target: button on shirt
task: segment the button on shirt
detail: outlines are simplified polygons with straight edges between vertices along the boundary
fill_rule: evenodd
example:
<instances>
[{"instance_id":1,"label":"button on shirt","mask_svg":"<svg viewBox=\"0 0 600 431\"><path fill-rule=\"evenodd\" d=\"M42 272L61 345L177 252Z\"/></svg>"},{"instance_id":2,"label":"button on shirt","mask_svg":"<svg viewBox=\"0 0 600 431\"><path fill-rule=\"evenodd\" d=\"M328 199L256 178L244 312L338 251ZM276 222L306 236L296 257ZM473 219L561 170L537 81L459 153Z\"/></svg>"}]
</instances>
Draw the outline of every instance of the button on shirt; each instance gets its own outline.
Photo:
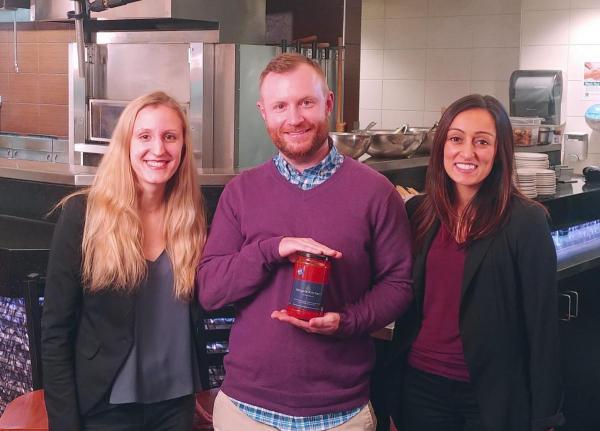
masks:
<instances>
[{"instance_id":1,"label":"button on shirt","mask_svg":"<svg viewBox=\"0 0 600 431\"><path fill-rule=\"evenodd\" d=\"M244 414L256 421L283 431L324 431L342 425L358 414L363 407L345 411L307 417L286 415L229 398ZM309 190L323 183L331 177L343 163L344 159L330 140L330 150L328 154L320 163L301 172L285 160L280 153L273 158L277 170L286 180L304 190Z\"/></svg>"}]
</instances>

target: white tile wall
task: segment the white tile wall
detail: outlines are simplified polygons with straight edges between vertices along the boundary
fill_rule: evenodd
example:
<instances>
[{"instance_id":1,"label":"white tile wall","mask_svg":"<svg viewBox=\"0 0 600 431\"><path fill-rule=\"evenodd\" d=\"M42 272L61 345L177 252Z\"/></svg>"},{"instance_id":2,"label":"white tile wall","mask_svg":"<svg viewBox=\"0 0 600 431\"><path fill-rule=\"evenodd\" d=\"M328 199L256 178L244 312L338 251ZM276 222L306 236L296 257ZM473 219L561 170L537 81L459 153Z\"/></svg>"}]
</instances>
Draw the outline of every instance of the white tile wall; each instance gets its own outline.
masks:
<instances>
[{"instance_id":1,"label":"white tile wall","mask_svg":"<svg viewBox=\"0 0 600 431\"><path fill-rule=\"evenodd\" d=\"M519 68L519 48L477 48L472 50L472 67L471 80L483 80L508 81L512 72Z\"/></svg>"},{"instance_id":2,"label":"white tile wall","mask_svg":"<svg viewBox=\"0 0 600 431\"><path fill-rule=\"evenodd\" d=\"M470 15L469 11L470 7L470 3L473 3L473 0L429 0L429 9L428 7L429 16L459 16Z\"/></svg>"},{"instance_id":3,"label":"white tile wall","mask_svg":"<svg viewBox=\"0 0 600 431\"><path fill-rule=\"evenodd\" d=\"M470 93L476 93L484 95L490 95L498 99L502 104L507 111L509 111L509 80L503 80L505 81L499 80L501 81L471 81Z\"/></svg>"},{"instance_id":4,"label":"white tile wall","mask_svg":"<svg viewBox=\"0 0 600 431\"><path fill-rule=\"evenodd\" d=\"M598 9L575 9L571 10L570 44L600 44L600 8Z\"/></svg>"},{"instance_id":5,"label":"white tile wall","mask_svg":"<svg viewBox=\"0 0 600 431\"><path fill-rule=\"evenodd\" d=\"M383 111L379 110L359 109L359 122L361 128L366 127L369 123L373 121L377 123L376 128L382 124L381 117L382 119L382 112Z\"/></svg>"},{"instance_id":6,"label":"white tile wall","mask_svg":"<svg viewBox=\"0 0 600 431\"><path fill-rule=\"evenodd\" d=\"M423 115L423 125L431 127L436 122L438 122L441 116L441 112L439 111L425 111Z\"/></svg>"},{"instance_id":7,"label":"white tile wall","mask_svg":"<svg viewBox=\"0 0 600 431\"><path fill-rule=\"evenodd\" d=\"M382 129L395 129L405 124L412 126L423 126L423 111L409 111L387 110L383 110L382 113Z\"/></svg>"},{"instance_id":8,"label":"white tile wall","mask_svg":"<svg viewBox=\"0 0 600 431\"><path fill-rule=\"evenodd\" d=\"M596 100L584 100L584 90L583 81L575 80L569 80L567 85L568 89L567 112L566 114L570 117L577 116L583 116L588 107L594 104L600 103L600 101Z\"/></svg>"},{"instance_id":9,"label":"white tile wall","mask_svg":"<svg viewBox=\"0 0 600 431\"><path fill-rule=\"evenodd\" d=\"M385 0L362 0L362 16L361 14L363 20L368 19L383 19L385 15L384 16L384 12Z\"/></svg>"},{"instance_id":10,"label":"white tile wall","mask_svg":"<svg viewBox=\"0 0 600 431\"><path fill-rule=\"evenodd\" d=\"M522 0L522 10L546 10L563 9L568 10L570 6L569 0Z\"/></svg>"},{"instance_id":11,"label":"white tile wall","mask_svg":"<svg viewBox=\"0 0 600 431\"><path fill-rule=\"evenodd\" d=\"M520 59L520 69L538 69L563 70L563 79L566 79L566 72L568 67L569 51L569 45L548 45L546 46L524 46L521 48Z\"/></svg>"},{"instance_id":12,"label":"white tile wall","mask_svg":"<svg viewBox=\"0 0 600 431\"><path fill-rule=\"evenodd\" d=\"M384 49L385 22L384 19L364 19L361 23L361 49Z\"/></svg>"},{"instance_id":13,"label":"white tile wall","mask_svg":"<svg viewBox=\"0 0 600 431\"><path fill-rule=\"evenodd\" d=\"M421 0L385 0L385 18L390 18L422 17L426 17L428 8L427 1Z\"/></svg>"},{"instance_id":14,"label":"white tile wall","mask_svg":"<svg viewBox=\"0 0 600 431\"><path fill-rule=\"evenodd\" d=\"M587 61L600 62L600 0L573 0L560 2L556 0L523 0L522 35L522 43L520 57L520 69L561 69L563 73L563 87L562 120L567 122L567 132L589 132L590 130L583 117L585 110L591 105L600 101L584 100L583 73L583 64ZM560 7L564 9L551 11Z\"/></svg>"},{"instance_id":15,"label":"white tile wall","mask_svg":"<svg viewBox=\"0 0 600 431\"><path fill-rule=\"evenodd\" d=\"M430 81L426 83L425 92L425 110L430 111L440 111L442 107L446 107L452 103L453 101L470 93L470 81Z\"/></svg>"},{"instance_id":16,"label":"white tile wall","mask_svg":"<svg viewBox=\"0 0 600 431\"><path fill-rule=\"evenodd\" d=\"M569 43L569 15L562 11L525 11L522 15L523 24L522 29L522 45L557 45Z\"/></svg>"},{"instance_id":17,"label":"white tile wall","mask_svg":"<svg viewBox=\"0 0 600 431\"><path fill-rule=\"evenodd\" d=\"M471 48L473 45L473 24L474 18L469 16L460 16L456 17L433 17L428 20L428 48Z\"/></svg>"},{"instance_id":18,"label":"white tile wall","mask_svg":"<svg viewBox=\"0 0 600 431\"><path fill-rule=\"evenodd\" d=\"M423 49L412 49L408 50L385 50L383 57L383 79L424 79L426 73L427 61L427 50Z\"/></svg>"},{"instance_id":19,"label":"white tile wall","mask_svg":"<svg viewBox=\"0 0 600 431\"><path fill-rule=\"evenodd\" d=\"M469 80L471 76L471 61L472 49L429 49L427 55L427 69L426 78L428 81L437 80Z\"/></svg>"},{"instance_id":20,"label":"white tile wall","mask_svg":"<svg viewBox=\"0 0 600 431\"><path fill-rule=\"evenodd\" d=\"M566 133L591 133L592 129L588 126L583 116L568 116L567 118Z\"/></svg>"},{"instance_id":21,"label":"white tile wall","mask_svg":"<svg viewBox=\"0 0 600 431\"><path fill-rule=\"evenodd\" d=\"M571 0L571 9L584 8L600 8L600 0Z\"/></svg>"},{"instance_id":22,"label":"white tile wall","mask_svg":"<svg viewBox=\"0 0 600 431\"><path fill-rule=\"evenodd\" d=\"M600 62L600 45L571 45L569 50L568 63L568 73L569 79L576 80L583 80L584 64L586 62Z\"/></svg>"},{"instance_id":23,"label":"white tile wall","mask_svg":"<svg viewBox=\"0 0 600 431\"><path fill-rule=\"evenodd\" d=\"M528 10L534 11L543 7L542 1L547 1L550 9L558 8L558 0L363 0L361 55L360 123L364 126L371 120L392 128L403 122L429 126L439 119L441 107L471 92L480 92L498 97L503 103L507 103L507 81L512 71L518 68L521 39L521 3L526 2ZM566 16L567 32L558 34L561 40L568 41L568 13L562 13ZM532 32L533 38L539 41L539 32ZM552 22L559 20L557 15Z\"/></svg>"},{"instance_id":24,"label":"white tile wall","mask_svg":"<svg viewBox=\"0 0 600 431\"><path fill-rule=\"evenodd\" d=\"M404 18L402 19L393 19L385 20L384 28L385 30L384 45L384 49L427 48L427 18Z\"/></svg>"},{"instance_id":25,"label":"white tile wall","mask_svg":"<svg viewBox=\"0 0 600 431\"><path fill-rule=\"evenodd\" d=\"M361 50L360 67L360 79L383 79L383 68L384 50Z\"/></svg>"},{"instance_id":26,"label":"white tile wall","mask_svg":"<svg viewBox=\"0 0 600 431\"><path fill-rule=\"evenodd\" d=\"M382 80L361 80L359 95L359 109L381 109L382 105Z\"/></svg>"},{"instance_id":27,"label":"white tile wall","mask_svg":"<svg viewBox=\"0 0 600 431\"><path fill-rule=\"evenodd\" d=\"M507 15L496 15L478 16L473 21L473 42L475 47L519 47L520 43L520 32L521 14L509 14Z\"/></svg>"},{"instance_id":28,"label":"white tile wall","mask_svg":"<svg viewBox=\"0 0 600 431\"><path fill-rule=\"evenodd\" d=\"M493 14L520 13L521 7L521 0L429 0L429 12L431 16L449 16L472 15L491 15Z\"/></svg>"},{"instance_id":29,"label":"white tile wall","mask_svg":"<svg viewBox=\"0 0 600 431\"><path fill-rule=\"evenodd\" d=\"M419 111L424 109L425 91L425 81L421 80L383 80L383 94L381 107L385 110L412 110Z\"/></svg>"},{"instance_id":30,"label":"white tile wall","mask_svg":"<svg viewBox=\"0 0 600 431\"><path fill-rule=\"evenodd\" d=\"M519 14L521 11L521 0L474 0L471 9L474 15L506 14Z\"/></svg>"}]
</instances>

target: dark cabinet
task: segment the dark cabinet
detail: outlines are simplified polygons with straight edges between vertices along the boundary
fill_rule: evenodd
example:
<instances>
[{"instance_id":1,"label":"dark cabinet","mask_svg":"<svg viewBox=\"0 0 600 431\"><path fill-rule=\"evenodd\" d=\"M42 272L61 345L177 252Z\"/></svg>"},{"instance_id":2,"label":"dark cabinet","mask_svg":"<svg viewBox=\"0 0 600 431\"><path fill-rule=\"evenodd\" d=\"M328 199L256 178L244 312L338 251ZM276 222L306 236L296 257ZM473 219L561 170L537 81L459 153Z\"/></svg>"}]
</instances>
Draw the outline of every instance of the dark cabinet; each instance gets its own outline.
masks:
<instances>
[{"instance_id":1,"label":"dark cabinet","mask_svg":"<svg viewBox=\"0 0 600 431\"><path fill-rule=\"evenodd\" d=\"M560 281L559 286L561 298L559 302L559 312L561 317L560 328L560 336L563 370L563 380L565 392L564 413L567 421L560 431L589 431L600 430L600 292L600 269L596 268L576 275Z\"/></svg>"}]
</instances>

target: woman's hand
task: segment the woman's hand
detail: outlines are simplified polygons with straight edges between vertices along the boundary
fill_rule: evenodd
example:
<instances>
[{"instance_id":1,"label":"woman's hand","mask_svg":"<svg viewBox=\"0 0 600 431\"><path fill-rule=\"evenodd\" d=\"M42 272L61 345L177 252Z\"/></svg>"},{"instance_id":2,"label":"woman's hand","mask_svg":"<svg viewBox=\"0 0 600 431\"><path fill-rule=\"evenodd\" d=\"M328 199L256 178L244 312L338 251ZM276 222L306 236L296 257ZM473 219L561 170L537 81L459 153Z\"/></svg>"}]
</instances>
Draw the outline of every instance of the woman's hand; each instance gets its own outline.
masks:
<instances>
[{"instance_id":1,"label":"woman's hand","mask_svg":"<svg viewBox=\"0 0 600 431\"><path fill-rule=\"evenodd\" d=\"M303 330L309 333L314 333L324 335L333 335L338 330L340 322L340 314L335 312L327 312L321 317L312 318L307 322L288 315L286 310L284 309L279 311L275 311L271 314L271 318L286 322Z\"/></svg>"}]
</instances>

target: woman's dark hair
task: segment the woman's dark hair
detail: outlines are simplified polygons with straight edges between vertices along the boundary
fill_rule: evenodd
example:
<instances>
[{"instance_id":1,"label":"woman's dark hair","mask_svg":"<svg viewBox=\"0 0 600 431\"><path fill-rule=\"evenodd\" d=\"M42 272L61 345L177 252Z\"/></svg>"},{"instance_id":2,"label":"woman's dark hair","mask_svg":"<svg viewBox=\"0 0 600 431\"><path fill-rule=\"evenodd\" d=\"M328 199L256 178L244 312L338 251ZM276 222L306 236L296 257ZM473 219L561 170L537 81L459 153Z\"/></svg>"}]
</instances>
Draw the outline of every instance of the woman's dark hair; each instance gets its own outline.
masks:
<instances>
[{"instance_id":1,"label":"woman's dark hair","mask_svg":"<svg viewBox=\"0 0 600 431\"><path fill-rule=\"evenodd\" d=\"M461 243L467 245L473 241L496 232L507 220L510 201L512 196L524 197L515 187L512 180L513 164L513 133L509 117L499 101L492 96L473 94L454 101L444 112L439 122L432 147L426 178L424 198L417 208L412 218L413 244L415 251L421 247L425 235L437 219L449 229ZM457 115L471 109L484 109L493 117L496 129L496 151L491 172L484 180L473 199L469 202L461 215L456 210L456 199L454 183L444 168L444 148L450 126Z\"/></svg>"}]
</instances>

